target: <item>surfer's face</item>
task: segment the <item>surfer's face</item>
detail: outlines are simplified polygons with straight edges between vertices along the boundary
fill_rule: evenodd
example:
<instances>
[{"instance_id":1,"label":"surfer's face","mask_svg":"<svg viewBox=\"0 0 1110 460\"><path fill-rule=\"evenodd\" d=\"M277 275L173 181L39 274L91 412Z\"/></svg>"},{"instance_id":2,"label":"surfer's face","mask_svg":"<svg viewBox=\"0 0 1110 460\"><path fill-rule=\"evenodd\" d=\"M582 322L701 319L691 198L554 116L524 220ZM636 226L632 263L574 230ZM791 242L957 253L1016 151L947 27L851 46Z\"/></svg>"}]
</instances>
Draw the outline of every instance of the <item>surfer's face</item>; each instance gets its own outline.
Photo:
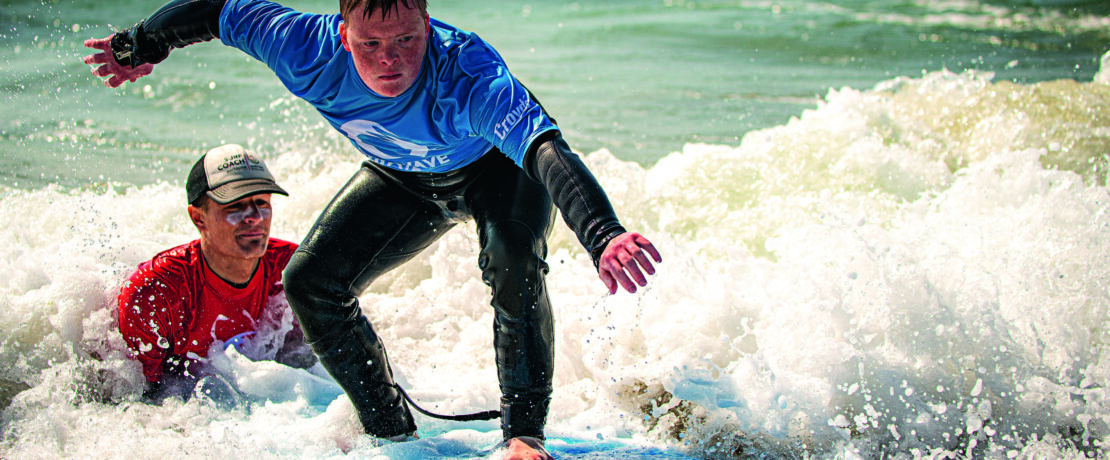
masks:
<instances>
[{"instance_id":1,"label":"surfer's face","mask_svg":"<svg viewBox=\"0 0 1110 460\"><path fill-rule=\"evenodd\" d=\"M220 256L237 259L256 259L263 256L267 247L272 215L271 194L260 194L247 197L228 204L222 205L209 200L200 210L204 221L197 226L206 242L205 252L217 251Z\"/></svg>"},{"instance_id":2,"label":"surfer's face","mask_svg":"<svg viewBox=\"0 0 1110 460\"><path fill-rule=\"evenodd\" d=\"M429 21L427 14L419 9L409 8L399 2L384 19L379 8L368 16L364 14L364 7L352 12L349 16L349 20L340 24L339 33L344 48L351 52L355 66L362 81L377 94L387 97L394 97L401 94L411 86L419 75L426 49Z\"/></svg>"}]
</instances>

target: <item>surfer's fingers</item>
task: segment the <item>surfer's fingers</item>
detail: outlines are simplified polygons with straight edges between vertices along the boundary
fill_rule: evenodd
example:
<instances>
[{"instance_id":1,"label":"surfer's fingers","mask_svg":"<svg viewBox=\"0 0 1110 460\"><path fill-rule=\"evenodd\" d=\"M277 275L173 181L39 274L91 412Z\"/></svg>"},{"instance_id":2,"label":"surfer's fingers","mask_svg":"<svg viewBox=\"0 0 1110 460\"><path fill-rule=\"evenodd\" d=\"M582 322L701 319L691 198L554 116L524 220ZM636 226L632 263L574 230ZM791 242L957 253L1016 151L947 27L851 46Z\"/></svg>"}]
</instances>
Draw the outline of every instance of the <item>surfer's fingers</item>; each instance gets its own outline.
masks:
<instances>
[{"instance_id":1,"label":"surfer's fingers","mask_svg":"<svg viewBox=\"0 0 1110 460\"><path fill-rule=\"evenodd\" d=\"M110 53L104 52L88 55L83 58L83 62L90 65L97 64L104 64L109 63L114 61Z\"/></svg>"},{"instance_id":2,"label":"surfer's fingers","mask_svg":"<svg viewBox=\"0 0 1110 460\"><path fill-rule=\"evenodd\" d=\"M98 49L104 51L110 51L111 46L110 44L110 40L112 36L104 37L106 38L96 39L88 39L83 42L84 46L91 48Z\"/></svg>"},{"instance_id":3,"label":"surfer's fingers","mask_svg":"<svg viewBox=\"0 0 1110 460\"><path fill-rule=\"evenodd\" d=\"M630 293L635 293L637 290L636 282L635 284L632 279L631 280L624 270L620 270L616 272L616 277L618 281L623 288Z\"/></svg>"},{"instance_id":4,"label":"surfer's fingers","mask_svg":"<svg viewBox=\"0 0 1110 460\"><path fill-rule=\"evenodd\" d=\"M637 243L643 250L648 252L655 261L656 262L662 262L661 254L649 240L641 235L637 235Z\"/></svg>"},{"instance_id":5,"label":"surfer's fingers","mask_svg":"<svg viewBox=\"0 0 1110 460\"><path fill-rule=\"evenodd\" d=\"M110 78L105 82L106 86L114 88L119 86L126 82L135 82L137 79L150 74L153 69L153 65L149 64L145 64L135 68L134 69L116 64L107 64L94 70L94 75Z\"/></svg>"},{"instance_id":6,"label":"surfer's fingers","mask_svg":"<svg viewBox=\"0 0 1110 460\"><path fill-rule=\"evenodd\" d=\"M125 67L126 73L128 75L132 82L141 77L148 75L152 72L153 68L153 64L143 64L139 66L132 69Z\"/></svg>"},{"instance_id":7,"label":"surfer's fingers","mask_svg":"<svg viewBox=\"0 0 1110 460\"><path fill-rule=\"evenodd\" d=\"M616 270L622 274L627 273L635 283L641 286L645 286L648 280L641 269L642 264L648 273L653 273L654 269L644 253L633 237L625 240L626 243L615 249Z\"/></svg>"},{"instance_id":8,"label":"surfer's fingers","mask_svg":"<svg viewBox=\"0 0 1110 460\"><path fill-rule=\"evenodd\" d=\"M610 295L617 293L618 284L614 277L610 274L608 270L603 269L599 271L599 276L602 281L606 286L608 290Z\"/></svg>"},{"instance_id":9,"label":"surfer's fingers","mask_svg":"<svg viewBox=\"0 0 1110 460\"><path fill-rule=\"evenodd\" d=\"M633 254L635 260L643 269L646 273L650 275L655 273L655 269L653 263L648 259L648 255L643 251L635 251ZM646 284L646 278L645 281Z\"/></svg>"},{"instance_id":10,"label":"surfer's fingers","mask_svg":"<svg viewBox=\"0 0 1110 460\"><path fill-rule=\"evenodd\" d=\"M648 258L649 254L656 262L662 262L661 254L647 238L639 234L633 233L630 240L633 245L628 246L627 250L631 252L639 262L647 271L650 275L654 273L654 266Z\"/></svg>"},{"instance_id":11,"label":"surfer's fingers","mask_svg":"<svg viewBox=\"0 0 1110 460\"><path fill-rule=\"evenodd\" d=\"M611 274L625 290L631 293L635 293L638 285L642 286L646 284L646 279L635 262L633 256L625 251L616 255L616 261L609 270Z\"/></svg>"},{"instance_id":12,"label":"surfer's fingers","mask_svg":"<svg viewBox=\"0 0 1110 460\"><path fill-rule=\"evenodd\" d=\"M134 82L137 77L131 77L125 74L114 74L105 82L108 87L115 88L120 86L126 82Z\"/></svg>"},{"instance_id":13,"label":"surfer's fingers","mask_svg":"<svg viewBox=\"0 0 1110 460\"><path fill-rule=\"evenodd\" d=\"M96 76L101 77L105 77L113 75L118 73L111 64L105 64L97 67L92 70L92 73Z\"/></svg>"},{"instance_id":14,"label":"surfer's fingers","mask_svg":"<svg viewBox=\"0 0 1110 460\"><path fill-rule=\"evenodd\" d=\"M631 279L630 281L634 281L638 286L646 286L647 282L647 278L638 263L638 258L643 258L646 260L642 254L638 257L631 254L627 254L629 255L622 257L622 263L621 267L623 272L627 273ZM650 274L654 270L648 270ZM650 263L647 264L650 268Z\"/></svg>"},{"instance_id":15,"label":"surfer's fingers","mask_svg":"<svg viewBox=\"0 0 1110 460\"><path fill-rule=\"evenodd\" d=\"M654 274L655 268L650 259L654 258L656 262L661 262L661 256L651 242L641 235L632 232L619 235L610 242L603 252L598 264L599 272L609 288L611 294L615 293L615 287L607 281L607 277L612 279L630 293L635 293L638 286L647 286L647 278L644 273Z\"/></svg>"},{"instance_id":16,"label":"surfer's fingers","mask_svg":"<svg viewBox=\"0 0 1110 460\"><path fill-rule=\"evenodd\" d=\"M610 262L606 261L599 265L599 274L602 279L610 290L610 294L615 294L617 290L617 285L632 293L636 292L636 285L629 277L624 268L618 260L614 260Z\"/></svg>"}]
</instances>

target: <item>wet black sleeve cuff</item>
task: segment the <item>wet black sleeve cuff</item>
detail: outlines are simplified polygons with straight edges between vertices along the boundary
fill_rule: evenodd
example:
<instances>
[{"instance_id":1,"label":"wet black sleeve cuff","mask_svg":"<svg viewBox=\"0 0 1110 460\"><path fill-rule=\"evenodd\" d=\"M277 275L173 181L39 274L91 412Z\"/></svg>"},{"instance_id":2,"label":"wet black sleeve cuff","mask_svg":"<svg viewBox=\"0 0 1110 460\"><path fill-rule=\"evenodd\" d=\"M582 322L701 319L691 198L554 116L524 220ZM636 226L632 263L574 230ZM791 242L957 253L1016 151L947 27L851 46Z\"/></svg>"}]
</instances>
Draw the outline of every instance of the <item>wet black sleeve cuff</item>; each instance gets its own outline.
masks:
<instances>
[{"instance_id":1,"label":"wet black sleeve cuff","mask_svg":"<svg viewBox=\"0 0 1110 460\"><path fill-rule=\"evenodd\" d=\"M164 5L149 17L130 28L118 32L112 36L111 47L116 61L122 65L129 66L133 68L145 63L156 64L166 59L173 48L180 48L196 43L218 38L220 14L227 0L173 0Z\"/></svg>"},{"instance_id":2,"label":"wet black sleeve cuff","mask_svg":"<svg viewBox=\"0 0 1110 460\"><path fill-rule=\"evenodd\" d=\"M626 231L621 225L609 200L603 189L577 153L573 152L557 130L552 130L543 134L533 142L525 156L523 166L529 176L546 187L566 223L575 233L580 242L591 256L596 267L605 248L612 239Z\"/></svg>"}]
</instances>

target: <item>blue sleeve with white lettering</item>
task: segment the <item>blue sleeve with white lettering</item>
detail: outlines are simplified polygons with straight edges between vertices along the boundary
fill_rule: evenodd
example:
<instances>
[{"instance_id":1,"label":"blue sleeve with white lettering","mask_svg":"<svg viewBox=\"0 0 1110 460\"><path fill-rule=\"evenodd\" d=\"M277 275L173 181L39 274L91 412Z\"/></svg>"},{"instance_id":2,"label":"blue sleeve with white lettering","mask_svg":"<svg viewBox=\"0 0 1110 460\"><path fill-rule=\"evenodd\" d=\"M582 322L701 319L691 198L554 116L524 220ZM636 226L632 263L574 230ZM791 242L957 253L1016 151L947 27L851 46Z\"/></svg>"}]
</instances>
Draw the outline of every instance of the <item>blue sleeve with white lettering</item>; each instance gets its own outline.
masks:
<instances>
[{"instance_id":1,"label":"blue sleeve with white lettering","mask_svg":"<svg viewBox=\"0 0 1110 460\"><path fill-rule=\"evenodd\" d=\"M541 133L557 128L544 113L540 105L530 97L528 91L509 71L503 59L495 49L472 33L464 32L433 19L433 24L445 31L453 32L451 37L464 43L452 47L455 52L446 52L453 55L456 72L447 76L451 81L439 81L440 85L450 85L455 88L454 97L464 102L465 112L473 132L484 138L520 165L529 146Z\"/></svg>"},{"instance_id":2,"label":"blue sleeve with white lettering","mask_svg":"<svg viewBox=\"0 0 1110 460\"><path fill-rule=\"evenodd\" d=\"M552 129L556 129L537 102L533 100L525 89L515 78L510 77L505 79L499 79L489 89L489 99L501 109L490 112L478 106L472 113L472 119L478 132L484 133L486 138L520 166L527 149L539 134Z\"/></svg>"}]
</instances>

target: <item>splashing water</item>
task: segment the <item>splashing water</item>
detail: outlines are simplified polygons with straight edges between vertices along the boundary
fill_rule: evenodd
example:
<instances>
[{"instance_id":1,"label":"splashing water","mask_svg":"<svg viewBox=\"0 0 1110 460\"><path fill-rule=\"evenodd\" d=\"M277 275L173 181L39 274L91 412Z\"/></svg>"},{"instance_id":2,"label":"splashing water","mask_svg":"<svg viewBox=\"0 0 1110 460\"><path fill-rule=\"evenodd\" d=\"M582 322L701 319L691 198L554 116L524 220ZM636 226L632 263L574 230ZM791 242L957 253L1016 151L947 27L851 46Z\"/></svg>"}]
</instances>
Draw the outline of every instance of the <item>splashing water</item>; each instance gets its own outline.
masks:
<instances>
[{"instance_id":1,"label":"splashing water","mask_svg":"<svg viewBox=\"0 0 1110 460\"><path fill-rule=\"evenodd\" d=\"M869 90L831 90L818 106L783 125L749 133L738 146L689 144L648 169L598 150L587 157L628 226L654 239L667 259L646 290L636 295L607 296L569 230L560 227L552 237L550 291L557 318L556 390L549 420L550 450L562 459L622 455L657 458L769 456L863 458L892 455L970 457L1102 455L1110 426L1110 358L1105 353L1110 297L1110 229L1107 160L1110 150L1110 91L1106 90L1109 53L1093 83L1060 80L1026 85L993 81L989 74L937 72L886 81ZM327 375L247 360L232 349L217 358L232 371L250 404L231 411L174 399L159 407L136 402L143 386L139 366L125 357L112 310L117 283L140 262L159 250L192 239L179 186L161 182L140 187L104 186L82 189L3 190L0 203L5 240L0 249L0 331L0 393L5 401L2 449L9 458L103 457L110 451L148 457L180 454L210 456L250 453L271 457L466 458L489 455L500 434L495 422L448 423L419 418L421 441L385 445L360 434L350 404ZM498 399L487 290L478 277L475 232L463 225L417 259L382 279L360 298L365 312L383 336L401 382L423 406L447 413L494 408ZM292 197L274 199L274 236L297 241L357 162L342 144L311 139L283 143L268 162Z\"/></svg>"}]
</instances>

